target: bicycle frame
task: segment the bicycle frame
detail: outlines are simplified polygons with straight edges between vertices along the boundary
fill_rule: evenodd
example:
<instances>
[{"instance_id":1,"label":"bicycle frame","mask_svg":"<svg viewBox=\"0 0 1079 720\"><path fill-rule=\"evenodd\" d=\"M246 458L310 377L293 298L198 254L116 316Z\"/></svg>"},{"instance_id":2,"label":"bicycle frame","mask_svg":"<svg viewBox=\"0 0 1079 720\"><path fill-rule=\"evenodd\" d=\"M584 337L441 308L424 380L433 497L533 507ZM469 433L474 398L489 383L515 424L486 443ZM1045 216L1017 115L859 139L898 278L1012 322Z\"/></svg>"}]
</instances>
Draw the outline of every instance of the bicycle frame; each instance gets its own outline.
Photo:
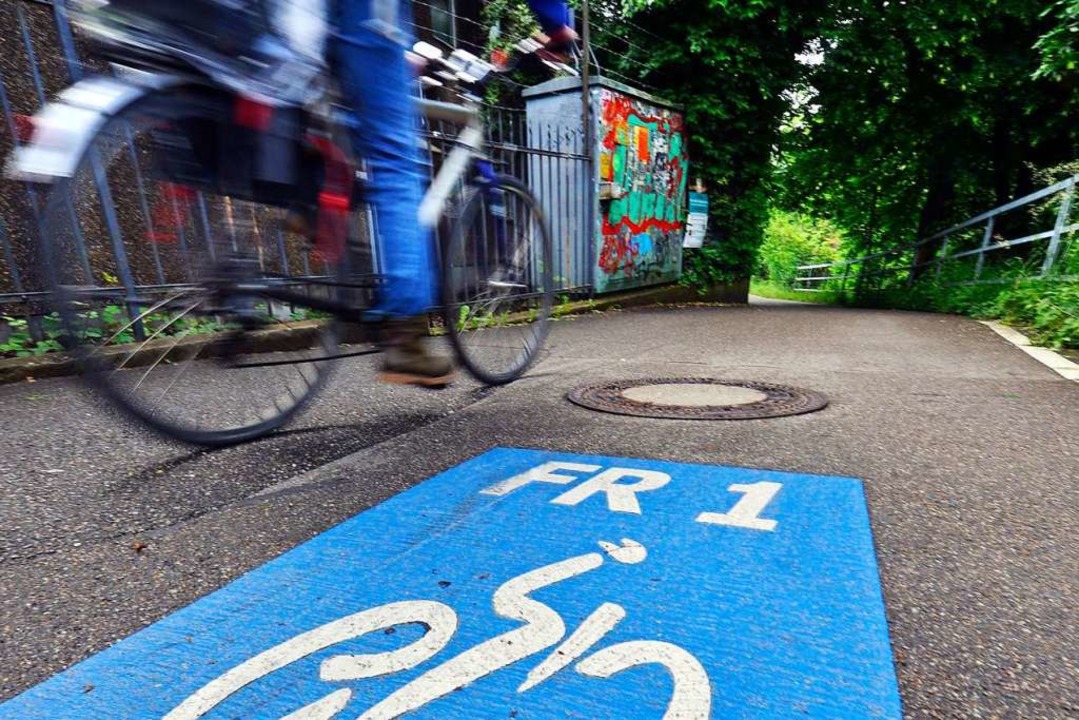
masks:
<instances>
[{"instance_id":1,"label":"bicycle frame","mask_svg":"<svg viewBox=\"0 0 1079 720\"><path fill-rule=\"evenodd\" d=\"M463 124L464 128L455 140L455 146L443 164L422 200L419 210L419 221L424 228L434 228L445 209L446 204L455 186L464 176L473 160L481 154L484 133L481 117L477 108L436 101L422 100L417 103L424 116L430 120L443 120Z\"/></svg>"},{"instance_id":2,"label":"bicycle frame","mask_svg":"<svg viewBox=\"0 0 1079 720\"><path fill-rule=\"evenodd\" d=\"M465 126L453 141L455 146L443 163L424 196L419 209L419 221L424 228L434 229L442 216L457 184L465 177L474 161L482 155L484 128L480 112L477 107L430 100L417 100L417 106L425 118L450 122ZM299 305L340 316L353 314L358 309L352 304L322 299L290 290L285 287L260 283L256 285L236 285L232 289L239 291L249 291L272 300ZM370 287L369 284L325 281L294 278L281 278L283 285L323 286L330 287Z\"/></svg>"}]
</instances>

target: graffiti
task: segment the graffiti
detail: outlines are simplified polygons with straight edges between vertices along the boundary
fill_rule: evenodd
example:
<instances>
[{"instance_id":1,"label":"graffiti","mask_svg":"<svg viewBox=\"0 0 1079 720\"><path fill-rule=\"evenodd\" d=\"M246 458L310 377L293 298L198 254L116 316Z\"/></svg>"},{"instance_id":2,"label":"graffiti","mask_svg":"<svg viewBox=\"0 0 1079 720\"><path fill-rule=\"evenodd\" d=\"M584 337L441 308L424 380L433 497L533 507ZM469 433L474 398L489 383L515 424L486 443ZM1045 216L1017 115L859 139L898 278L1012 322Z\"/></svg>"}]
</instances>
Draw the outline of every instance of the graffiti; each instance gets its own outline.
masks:
<instances>
[{"instance_id":1,"label":"graffiti","mask_svg":"<svg viewBox=\"0 0 1079 720\"><path fill-rule=\"evenodd\" d=\"M681 237L685 221L684 212L688 160L685 153L682 117L677 113L605 88L600 94L601 118L599 161L601 181L610 184L612 191L602 218L602 243L597 262L604 276L599 279L600 289L614 289L676 277L680 263Z\"/></svg>"},{"instance_id":2,"label":"graffiti","mask_svg":"<svg viewBox=\"0 0 1079 720\"><path fill-rule=\"evenodd\" d=\"M614 227L610 233L605 232L604 241L599 258L599 266L608 276L620 273L624 277L640 282L658 281L666 278L673 269L677 269L680 256L681 236L680 229L664 230L657 224L650 227L644 232L634 233L631 226Z\"/></svg>"},{"instance_id":3,"label":"graffiti","mask_svg":"<svg viewBox=\"0 0 1079 720\"><path fill-rule=\"evenodd\" d=\"M665 267L671 257L670 252L672 241L675 234L670 232L664 233L654 229L652 237L651 253L655 258L656 263L661 267Z\"/></svg>"},{"instance_id":4,"label":"graffiti","mask_svg":"<svg viewBox=\"0 0 1079 720\"><path fill-rule=\"evenodd\" d=\"M609 234L605 226L604 241L599 260L600 267L609 275L615 274L620 270L624 270L631 276L640 252L639 243L628 227L612 228Z\"/></svg>"}]
</instances>

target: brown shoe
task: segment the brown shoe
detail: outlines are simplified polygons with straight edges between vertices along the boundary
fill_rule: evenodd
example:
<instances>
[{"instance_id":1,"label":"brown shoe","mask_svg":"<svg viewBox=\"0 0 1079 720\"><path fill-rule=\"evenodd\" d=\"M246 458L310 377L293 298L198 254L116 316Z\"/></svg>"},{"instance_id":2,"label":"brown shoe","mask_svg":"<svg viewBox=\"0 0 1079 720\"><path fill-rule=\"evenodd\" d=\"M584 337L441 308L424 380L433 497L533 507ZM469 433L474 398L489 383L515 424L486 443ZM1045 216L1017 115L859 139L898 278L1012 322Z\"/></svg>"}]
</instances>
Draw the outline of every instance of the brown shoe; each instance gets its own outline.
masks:
<instances>
[{"instance_id":1,"label":"brown shoe","mask_svg":"<svg viewBox=\"0 0 1079 720\"><path fill-rule=\"evenodd\" d=\"M385 337L386 343L382 370L379 375L380 381L397 384L412 384L430 388L444 387L453 380L454 370L452 361L446 357L429 353L424 342L427 332L427 322L424 316L412 318L405 318L388 321Z\"/></svg>"}]
</instances>

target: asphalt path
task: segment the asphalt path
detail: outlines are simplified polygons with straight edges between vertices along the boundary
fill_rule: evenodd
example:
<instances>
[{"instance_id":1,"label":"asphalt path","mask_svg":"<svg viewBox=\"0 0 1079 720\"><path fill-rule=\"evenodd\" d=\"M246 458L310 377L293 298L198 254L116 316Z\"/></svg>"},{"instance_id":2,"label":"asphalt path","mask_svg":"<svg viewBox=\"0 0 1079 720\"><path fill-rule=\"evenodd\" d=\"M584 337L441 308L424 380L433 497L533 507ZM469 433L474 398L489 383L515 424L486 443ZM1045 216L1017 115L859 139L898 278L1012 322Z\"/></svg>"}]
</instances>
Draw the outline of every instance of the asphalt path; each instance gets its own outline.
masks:
<instances>
[{"instance_id":1,"label":"asphalt path","mask_svg":"<svg viewBox=\"0 0 1079 720\"><path fill-rule=\"evenodd\" d=\"M377 385L373 358L348 359L315 405L282 433L239 447L209 452L164 442L120 421L72 379L57 379L0 387L0 697L7 698L206 594L285 550L448 467L498 445L854 476L865 480L905 714L913 718L1073 718L1079 716L1079 435L1079 384L1062 379L975 321L950 316L771 303L746 306L640 309L557 321L542 362L523 380L492 392L466 379L442 393ZM803 386L828 394L831 406L815 414L777 419L730 422L650 420L595 413L567 403L565 393L579 383L611 379L685 376L754 380Z\"/></svg>"}]
</instances>

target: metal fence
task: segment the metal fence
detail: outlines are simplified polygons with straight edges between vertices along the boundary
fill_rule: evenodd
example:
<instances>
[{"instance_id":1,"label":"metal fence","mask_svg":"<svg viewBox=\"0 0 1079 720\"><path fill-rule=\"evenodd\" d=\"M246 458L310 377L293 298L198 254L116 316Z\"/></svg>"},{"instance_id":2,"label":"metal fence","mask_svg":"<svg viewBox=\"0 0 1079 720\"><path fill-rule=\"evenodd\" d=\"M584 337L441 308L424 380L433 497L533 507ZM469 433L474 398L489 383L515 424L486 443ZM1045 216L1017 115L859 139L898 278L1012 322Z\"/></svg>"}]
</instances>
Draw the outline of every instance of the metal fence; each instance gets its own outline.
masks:
<instances>
[{"instance_id":1,"label":"metal fence","mask_svg":"<svg viewBox=\"0 0 1079 720\"><path fill-rule=\"evenodd\" d=\"M1072 256L1079 253L1070 252L1079 224L1071 222L1073 205L1079 179L1077 175L972 218L910 245L849 260L798 266L793 288L805 292L833 291L842 294L852 291L863 292L910 286L925 280L943 286L1008 283L1020 276L1079 282L1079 263ZM1013 238L1005 237L1006 215L1020 211L1027 213L1021 220L1010 224L1028 230L1040 227L1036 232L1023 232Z\"/></svg>"},{"instance_id":2,"label":"metal fence","mask_svg":"<svg viewBox=\"0 0 1079 720\"><path fill-rule=\"evenodd\" d=\"M63 3L50 0L1 0L0 20L9 32L0 42L0 155L5 157L29 137L31 116L54 94L87 72L108 72L73 35ZM166 252L157 244L152 219L154 208L135 154L134 184L115 193L100 187L100 196L110 206L103 208L102 238L96 240L109 250L100 270L115 278L116 290L125 296L130 310L137 308L137 298L148 288L160 291L182 282L176 269L185 262L183 238ZM31 186L0 179L0 315L23 314L31 318L32 330L42 310L43 286L38 269L37 244L43 201L40 191ZM522 110L491 108L486 112L490 155L499 170L530 184L558 185L557 168L578 163L581 174L588 172L588 157L581 153L583 130L567 130L564 118L550 128L529 126ZM586 291L590 286L588 243L575 235L586 230L573 216L586 217L586 197L566 198L547 218L556 231L556 282L562 292ZM317 254L286 252L279 228L267 234L264 250L267 261L289 275L319 275L324 272ZM430 153L432 175L453 141L453 128L425 124L421 137ZM205 199L198 195L192 205L205 211ZM375 271L380 268L376 250L371 255ZM143 217L142 227L127 219ZM438 232L445 233L449 223L443 223Z\"/></svg>"},{"instance_id":3,"label":"metal fence","mask_svg":"<svg viewBox=\"0 0 1079 720\"><path fill-rule=\"evenodd\" d=\"M552 236L555 289L560 293L579 294L590 292L593 285L594 248L588 228L590 205L594 197L585 189L591 172L590 159L585 150L586 139L580 116L539 116L534 112L527 113L522 109L494 107L485 111L488 136L486 150L497 171L517 178L530 187L542 206Z\"/></svg>"}]
</instances>

